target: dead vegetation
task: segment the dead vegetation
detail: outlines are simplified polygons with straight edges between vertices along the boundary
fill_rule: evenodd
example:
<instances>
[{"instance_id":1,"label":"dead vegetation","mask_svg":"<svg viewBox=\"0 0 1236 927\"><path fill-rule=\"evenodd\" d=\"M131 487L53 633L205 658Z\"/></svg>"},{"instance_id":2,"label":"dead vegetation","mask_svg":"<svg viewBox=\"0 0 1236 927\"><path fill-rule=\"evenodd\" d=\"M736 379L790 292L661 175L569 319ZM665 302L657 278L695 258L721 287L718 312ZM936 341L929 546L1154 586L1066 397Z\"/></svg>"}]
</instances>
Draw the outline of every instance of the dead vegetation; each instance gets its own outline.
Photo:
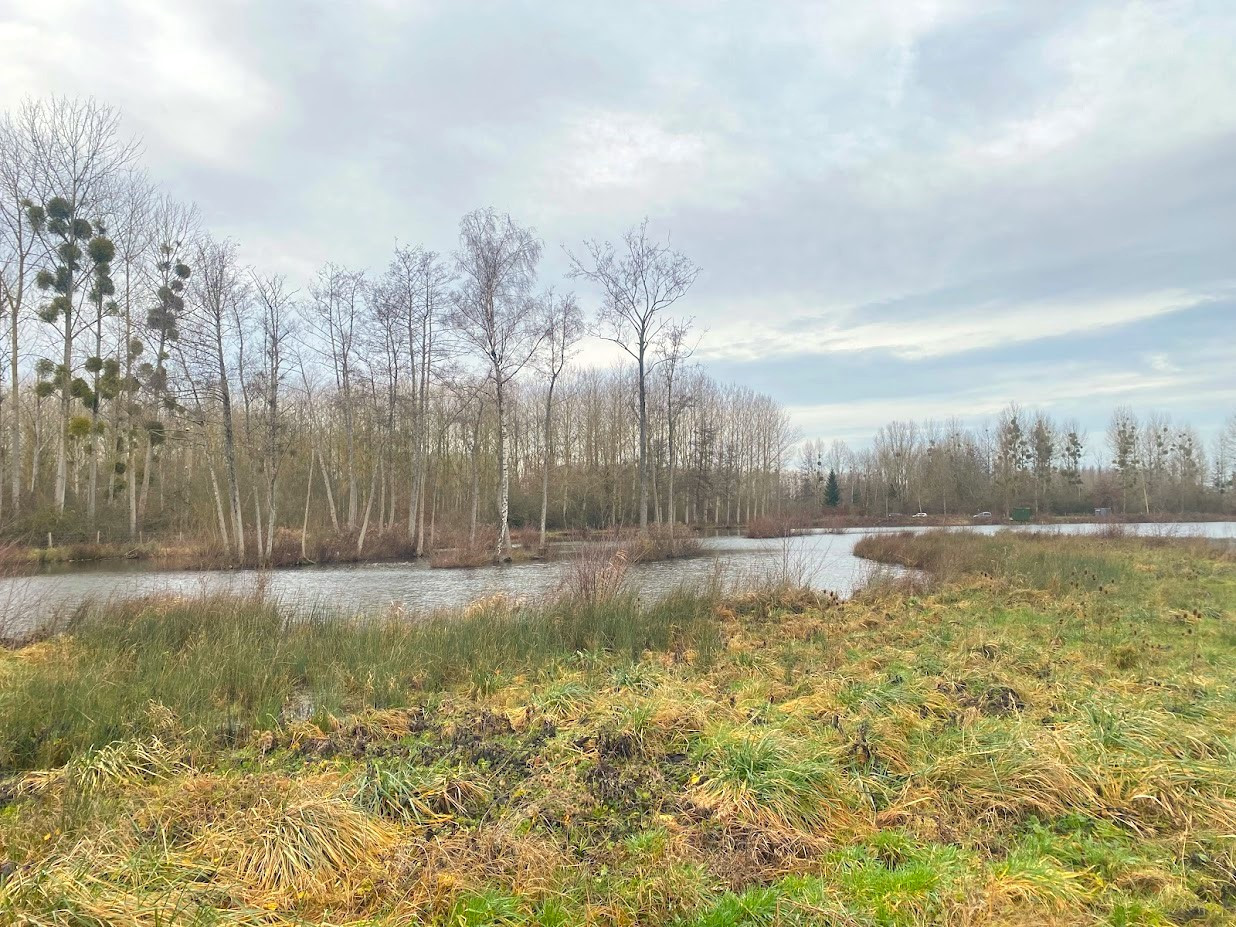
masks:
<instances>
[{"instance_id":1,"label":"dead vegetation","mask_svg":"<svg viewBox=\"0 0 1236 927\"><path fill-rule=\"evenodd\" d=\"M751 518L744 527L744 535L749 538L758 539L787 538L804 529L810 527L810 520L799 513L795 515L780 515L762 516Z\"/></svg>"}]
</instances>

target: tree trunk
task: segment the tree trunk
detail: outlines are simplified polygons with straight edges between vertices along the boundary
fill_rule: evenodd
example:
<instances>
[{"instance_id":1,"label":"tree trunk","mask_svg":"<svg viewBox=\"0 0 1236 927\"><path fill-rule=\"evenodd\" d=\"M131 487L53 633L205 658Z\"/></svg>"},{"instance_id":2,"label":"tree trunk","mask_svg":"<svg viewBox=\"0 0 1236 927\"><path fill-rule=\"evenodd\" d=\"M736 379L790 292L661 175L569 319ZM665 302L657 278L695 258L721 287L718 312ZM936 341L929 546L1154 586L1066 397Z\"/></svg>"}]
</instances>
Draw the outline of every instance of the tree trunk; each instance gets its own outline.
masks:
<instances>
[{"instance_id":1,"label":"tree trunk","mask_svg":"<svg viewBox=\"0 0 1236 927\"><path fill-rule=\"evenodd\" d=\"M126 268L125 301L125 399L123 409L125 440L125 456L129 535L131 541L137 537L137 503L135 457L134 450L135 428L132 411L135 399L129 385L133 382L131 344L133 338L131 288L131 275Z\"/></svg>"},{"instance_id":2,"label":"tree trunk","mask_svg":"<svg viewBox=\"0 0 1236 927\"><path fill-rule=\"evenodd\" d=\"M415 543L419 510L419 482L421 474L421 459L419 429L419 423L415 418L412 425L413 429L410 466L408 520L408 533L409 541Z\"/></svg>"},{"instance_id":3,"label":"tree trunk","mask_svg":"<svg viewBox=\"0 0 1236 927\"><path fill-rule=\"evenodd\" d=\"M208 462L208 467L213 497L215 502L217 518L223 544L226 549L230 550L231 545L229 539L227 522L224 511L215 468L213 462Z\"/></svg>"},{"instance_id":4,"label":"tree trunk","mask_svg":"<svg viewBox=\"0 0 1236 927\"><path fill-rule=\"evenodd\" d=\"M505 400L502 380L500 374L497 379L496 394L498 474L499 478L498 501L499 530L496 553L499 560L509 556L510 549L509 520L509 470L507 458L507 432Z\"/></svg>"},{"instance_id":5,"label":"tree trunk","mask_svg":"<svg viewBox=\"0 0 1236 927\"><path fill-rule=\"evenodd\" d=\"M33 438L32 457L29 492L33 494L38 481L41 465L43 444L42 405L36 397L35 406L35 414L33 420L33 427L34 433Z\"/></svg>"},{"instance_id":6,"label":"tree trunk","mask_svg":"<svg viewBox=\"0 0 1236 927\"><path fill-rule=\"evenodd\" d=\"M71 308L72 288L69 287L69 303L64 310L65 320L63 352L63 379L60 385L60 430L58 443L57 470L55 489L55 504L58 512L63 513L65 508L68 474L68 430L71 412L70 384L72 365L72 312Z\"/></svg>"},{"instance_id":7,"label":"tree trunk","mask_svg":"<svg viewBox=\"0 0 1236 927\"><path fill-rule=\"evenodd\" d=\"M334 532L338 535L341 531L330 477L325 465L320 449L315 448L314 455L318 463L325 488L328 504L328 510Z\"/></svg>"},{"instance_id":8,"label":"tree trunk","mask_svg":"<svg viewBox=\"0 0 1236 927\"><path fill-rule=\"evenodd\" d=\"M638 359L639 440L639 522L641 534L646 534L648 526L649 489L649 480L647 454L647 427L645 345L641 341Z\"/></svg>"},{"instance_id":9,"label":"tree trunk","mask_svg":"<svg viewBox=\"0 0 1236 927\"><path fill-rule=\"evenodd\" d=\"M264 565L264 536L262 520L262 504L259 492L255 488L253 495L253 502L255 519L254 530L255 560L259 567Z\"/></svg>"},{"instance_id":10,"label":"tree trunk","mask_svg":"<svg viewBox=\"0 0 1236 927\"><path fill-rule=\"evenodd\" d=\"M265 553L267 561L271 560L273 553L273 543L276 529L277 509L277 471L272 465L268 471L267 488L267 516Z\"/></svg>"},{"instance_id":11,"label":"tree trunk","mask_svg":"<svg viewBox=\"0 0 1236 927\"><path fill-rule=\"evenodd\" d=\"M238 558L243 561L245 552L242 505L238 476L235 437L230 391L226 373L227 369L223 347L221 328L216 330L216 340L217 362L220 381L219 385L223 424L225 462L230 501L233 534Z\"/></svg>"},{"instance_id":12,"label":"tree trunk","mask_svg":"<svg viewBox=\"0 0 1236 927\"><path fill-rule=\"evenodd\" d=\"M95 371L92 377L93 401L91 411L91 425L88 443L90 458L87 509L87 522L89 526L94 527L97 511L98 455L97 435L99 415L99 371ZM95 357L101 361L102 349L102 296L97 306L95 333Z\"/></svg>"},{"instance_id":13,"label":"tree trunk","mask_svg":"<svg viewBox=\"0 0 1236 927\"><path fill-rule=\"evenodd\" d=\"M667 434L668 469L667 478L668 535L671 543L673 539L676 513L674 494L675 480L675 429L672 399L672 383L667 394L668 415Z\"/></svg>"},{"instance_id":14,"label":"tree trunk","mask_svg":"<svg viewBox=\"0 0 1236 927\"><path fill-rule=\"evenodd\" d=\"M555 379L551 378L548 386L545 413L544 439L545 443L542 482L542 500L540 518L540 548L543 552L546 547L548 498L549 494L549 473L553 458L552 445L552 404Z\"/></svg>"},{"instance_id":15,"label":"tree trunk","mask_svg":"<svg viewBox=\"0 0 1236 927\"><path fill-rule=\"evenodd\" d=\"M307 561L307 531L310 509L313 478L313 461L310 459L310 465L308 469L306 495L302 525L301 548L301 557L302 561Z\"/></svg>"},{"instance_id":16,"label":"tree trunk","mask_svg":"<svg viewBox=\"0 0 1236 927\"><path fill-rule=\"evenodd\" d=\"M379 455L372 474L368 498L365 508L356 550L358 555L362 553L368 529L374 498L377 492L378 478L382 468L381 457Z\"/></svg>"},{"instance_id":17,"label":"tree trunk","mask_svg":"<svg viewBox=\"0 0 1236 927\"><path fill-rule=\"evenodd\" d=\"M14 516L20 512L22 491L21 475L23 458L20 412L19 363L19 323L18 310L22 303L24 283L24 255L17 270L17 296L10 301L10 401L11 407L10 438L11 442L10 485Z\"/></svg>"},{"instance_id":18,"label":"tree trunk","mask_svg":"<svg viewBox=\"0 0 1236 927\"><path fill-rule=\"evenodd\" d=\"M469 541L470 546L475 546L476 540L479 509L480 466L479 461L479 438L482 409L478 408L477 418L474 427L472 443L472 475L471 498L471 515Z\"/></svg>"},{"instance_id":19,"label":"tree trunk","mask_svg":"<svg viewBox=\"0 0 1236 927\"><path fill-rule=\"evenodd\" d=\"M347 527L350 531L355 528L358 514L358 490L355 469L355 450L354 427L350 398L350 391L345 387L344 397L345 407L345 425L346 457L348 492Z\"/></svg>"},{"instance_id":20,"label":"tree trunk","mask_svg":"<svg viewBox=\"0 0 1236 927\"><path fill-rule=\"evenodd\" d=\"M419 478L419 484L416 490L418 497L417 529L414 552L417 556L423 555L425 548L425 514L428 456L426 456Z\"/></svg>"}]
</instances>

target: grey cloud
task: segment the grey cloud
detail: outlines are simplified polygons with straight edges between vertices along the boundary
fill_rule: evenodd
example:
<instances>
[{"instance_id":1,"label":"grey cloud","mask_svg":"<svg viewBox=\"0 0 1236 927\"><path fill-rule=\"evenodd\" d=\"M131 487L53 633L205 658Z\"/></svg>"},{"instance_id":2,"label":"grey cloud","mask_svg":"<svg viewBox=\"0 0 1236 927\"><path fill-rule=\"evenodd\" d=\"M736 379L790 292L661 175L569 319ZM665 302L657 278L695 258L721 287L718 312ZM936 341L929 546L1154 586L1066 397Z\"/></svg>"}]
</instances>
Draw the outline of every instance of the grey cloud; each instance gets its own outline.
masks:
<instances>
[{"instance_id":1,"label":"grey cloud","mask_svg":"<svg viewBox=\"0 0 1236 927\"><path fill-rule=\"evenodd\" d=\"M896 320L926 324L970 311L1024 313L1042 300L1068 298L1080 314L1169 290L1204 296L1236 282L1236 114L1228 102L1236 81L1236 19L1224 0L1186 0L1173 4L1100 0L986 3L810 2L776 4L518 2L192 4L176 9L147 0L102 5L67 0L45 10L14 8L0 37L0 106L28 93L94 92L123 107L147 138L152 174L201 205L210 226L241 241L251 259L300 277L328 258L360 266L381 266L395 238L449 250L460 213L490 203L536 226L547 242L547 274L564 269L557 243L612 236L646 213L705 269L684 309L721 334L754 318L769 341ZM57 29L76 41L72 67L50 71L30 64L29 36L52 40ZM124 63L117 76L101 78L90 56ZM146 45L153 40L171 44L171 58Z\"/></svg>"}]
</instances>

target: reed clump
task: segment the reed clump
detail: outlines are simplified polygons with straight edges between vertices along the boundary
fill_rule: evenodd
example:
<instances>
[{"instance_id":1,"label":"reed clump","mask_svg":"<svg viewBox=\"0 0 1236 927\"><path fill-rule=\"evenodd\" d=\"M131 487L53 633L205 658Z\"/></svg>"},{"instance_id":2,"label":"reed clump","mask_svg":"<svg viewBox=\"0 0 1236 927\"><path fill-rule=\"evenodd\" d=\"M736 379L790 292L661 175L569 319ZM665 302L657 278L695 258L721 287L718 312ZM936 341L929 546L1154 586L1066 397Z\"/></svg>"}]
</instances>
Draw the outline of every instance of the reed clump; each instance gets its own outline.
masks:
<instances>
[{"instance_id":1,"label":"reed clump","mask_svg":"<svg viewBox=\"0 0 1236 927\"><path fill-rule=\"evenodd\" d=\"M436 535L434 548L430 554L430 566L436 568L467 569L490 565L495 562L498 536L497 528L481 527L471 530L464 526L447 527Z\"/></svg>"},{"instance_id":2,"label":"reed clump","mask_svg":"<svg viewBox=\"0 0 1236 927\"><path fill-rule=\"evenodd\" d=\"M747 538L760 539L787 538L810 526L809 520L800 515L769 515L750 518L744 527L743 532Z\"/></svg>"}]
</instances>

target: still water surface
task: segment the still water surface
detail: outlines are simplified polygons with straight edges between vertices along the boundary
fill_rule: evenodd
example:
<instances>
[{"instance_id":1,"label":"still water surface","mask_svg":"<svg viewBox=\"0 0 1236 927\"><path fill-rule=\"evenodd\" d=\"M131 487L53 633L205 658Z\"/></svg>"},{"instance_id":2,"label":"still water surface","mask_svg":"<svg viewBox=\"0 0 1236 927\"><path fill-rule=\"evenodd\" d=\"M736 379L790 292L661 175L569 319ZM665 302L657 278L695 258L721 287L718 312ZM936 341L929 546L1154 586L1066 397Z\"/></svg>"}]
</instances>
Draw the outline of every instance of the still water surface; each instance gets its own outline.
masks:
<instances>
[{"instance_id":1,"label":"still water surface","mask_svg":"<svg viewBox=\"0 0 1236 927\"><path fill-rule=\"evenodd\" d=\"M562 583L568 564L562 560L454 570L430 569L425 561L313 567L275 571L265 576L270 594L293 607L308 608L320 603L349 612L381 610L398 603L412 613L455 607L498 593L519 597L534 597L554 592ZM813 585L847 597L876 567L852 554L855 543L868 534L905 528L853 529L842 534L810 533L784 541L725 536L703 539L705 554L695 558L633 565L628 582L640 596L655 598L683 584L706 582L717 576L733 581L789 566ZM260 576L251 570L154 572L142 569L140 562L117 562L91 567L0 580L0 625L7 634L21 633L82 604L159 593L195 594L253 590ZM1236 521L1127 525L1136 533L1236 538ZM1073 524L1050 526L1025 526L1012 529L1078 533L1096 531L1101 525ZM1004 526L987 525L960 529L992 533Z\"/></svg>"}]
</instances>

